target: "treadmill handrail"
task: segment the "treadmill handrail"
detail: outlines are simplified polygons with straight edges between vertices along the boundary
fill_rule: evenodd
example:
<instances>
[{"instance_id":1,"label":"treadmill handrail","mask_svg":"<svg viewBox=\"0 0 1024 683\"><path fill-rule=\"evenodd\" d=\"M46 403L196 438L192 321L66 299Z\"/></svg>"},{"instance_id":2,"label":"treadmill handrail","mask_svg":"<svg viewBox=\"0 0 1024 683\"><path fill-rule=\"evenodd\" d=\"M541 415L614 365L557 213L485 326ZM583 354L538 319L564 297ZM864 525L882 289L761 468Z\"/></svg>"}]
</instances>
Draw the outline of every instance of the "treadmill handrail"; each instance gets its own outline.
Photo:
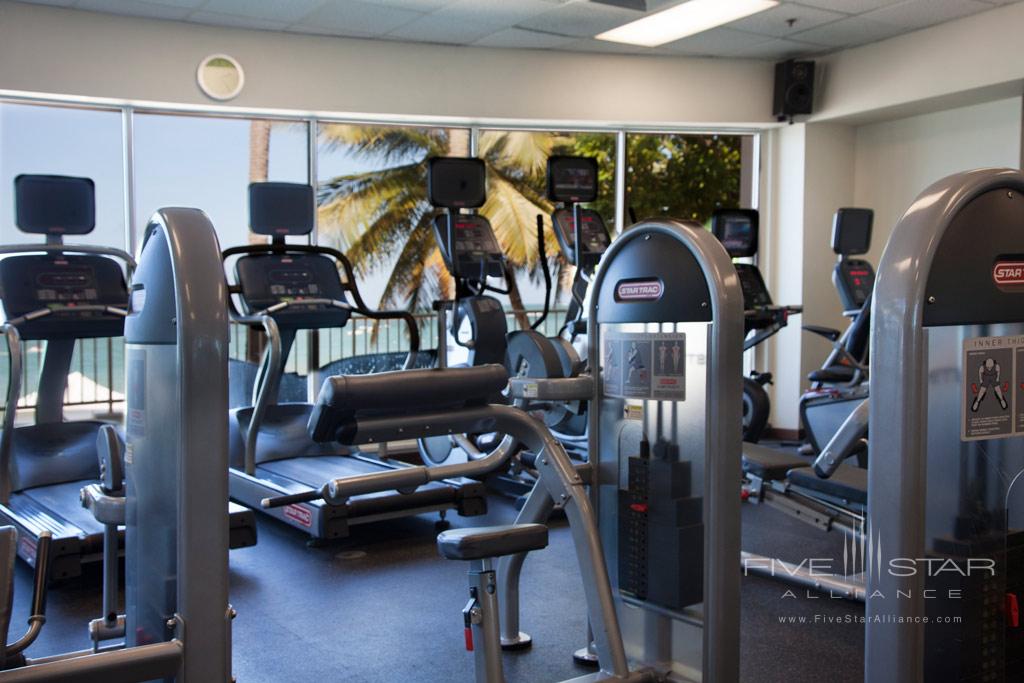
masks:
<instances>
[{"instance_id":1,"label":"treadmill handrail","mask_svg":"<svg viewBox=\"0 0 1024 683\"><path fill-rule=\"evenodd\" d=\"M255 394L253 408L245 434L244 471L250 476L255 475L257 441L260 427L271 399L270 388L274 384L264 379L275 374L279 374L283 363L281 338L278 325L271 315L265 313L251 316L239 315L232 307L231 319L238 323L248 325L261 325L268 338L269 343L267 350L269 356L264 365L264 373L257 373L253 389Z\"/></svg>"},{"instance_id":2,"label":"treadmill handrail","mask_svg":"<svg viewBox=\"0 0 1024 683\"><path fill-rule=\"evenodd\" d=\"M0 323L0 329L3 333L8 346L9 360L9 376L7 396L2 429L0 433L0 503L7 505L10 501L12 476L11 452L18 399L21 391L23 358L20 334L16 326L8 323Z\"/></svg>"},{"instance_id":3,"label":"treadmill handrail","mask_svg":"<svg viewBox=\"0 0 1024 683\"><path fill-rule=\"evenodd\" d=\"M126 251L112 247L93 245L69 244L64 243L50 244L43 243L41 244L16 244L0 245L0 255L24 254L41 252L52 253L68 253L91 254L115 257L123 261L127 268L128 280L137 265L135 259Z\"/></svg>"},{"instance_id":4,"label":"treadmill handrail","mask_svg":"<svg viewBox=\"0 0 1024 683\"><path fill-rule=\"evenodd\" d=\"M86 304L84 305L58 305L34 310L12 319L7 320L5 324L16 326L34 320L58 313L71 312L101 312L124 317L128 317L128 310L123 308L109 305L95 304Z\"/></svg>"},{"instance_id":5,"label":"treadmill handrail","mask_svg":"<svg viewBox=\"0 0 1024 683\"><path fill-rule=\"evenodd\" d=\"M402 310L378 310L369 308L362 297L357 285L354 269L347 257L338 250L326 246L280 243L266 243L240 245L224 250L221 255L223 262L233 255L260 254L307 253L325 255L333 259L344 272L343 288L353 299L354 305L348 307L353 311L365 317L378 320L385 319L402 319L408 328L410 339L410 349L402 369L409 369L414 365L420 346L420 336L416 319L410 312ZM313 301L307 299L303 302ZM232 291L237 294L237 290Z\"/></svg>"}]
</instances>

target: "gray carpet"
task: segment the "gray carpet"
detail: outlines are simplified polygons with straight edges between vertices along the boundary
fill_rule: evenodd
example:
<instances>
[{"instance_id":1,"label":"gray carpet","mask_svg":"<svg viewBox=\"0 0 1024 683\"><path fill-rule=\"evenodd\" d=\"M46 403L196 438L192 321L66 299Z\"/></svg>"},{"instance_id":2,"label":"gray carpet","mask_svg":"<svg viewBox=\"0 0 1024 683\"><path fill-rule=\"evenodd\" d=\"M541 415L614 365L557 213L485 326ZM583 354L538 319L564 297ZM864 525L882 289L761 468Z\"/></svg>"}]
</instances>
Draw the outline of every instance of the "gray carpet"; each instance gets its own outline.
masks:
<instances>
[{"instance_id":1,"label":"gray carpet","mask_svg":"<svg viewBox=\"0 0 1024 683\"><path fill-rule=\"evenodd\" d=\"M472 656L463 649L461 610L467 599L465 564L439 559L435 549L434 517L427 516L354 528L351 538L325 547L307 548L304 537L278 522L260 517L259 546L231 552L232 602L240 614L234 623L234 670L239 682L328 681L360 682L411 681L456 683L472 681ZM744 578L742 600L742 681L757 683L849 682L861 680L862 625L815 622L815 614L839 620L864 614L860 605L792 589L797 598L783 597L789 587L766 578ZM549 548L533 555L524 569L523 628L536 638L532 650L504 655L509 681L556 681L588 672L571 662L571 651L584 643L585 618L570 537L564 523L555 524ZM744 549L797 562L804 556L841 557L841 535L824 534L768 508L746 505L743 512ZM48 624L29 654L36 657L89 646L85 623L99 612L99 573L94 571L83 578L56 586L50 593ZM12 638L21 634L31 590L30 571L19 561ZM455 526L505 523L515 516L510 502L493 497L489 516L454 520ZM804 623L781 623L803 617Z\"/></svg>"}]
</instances>

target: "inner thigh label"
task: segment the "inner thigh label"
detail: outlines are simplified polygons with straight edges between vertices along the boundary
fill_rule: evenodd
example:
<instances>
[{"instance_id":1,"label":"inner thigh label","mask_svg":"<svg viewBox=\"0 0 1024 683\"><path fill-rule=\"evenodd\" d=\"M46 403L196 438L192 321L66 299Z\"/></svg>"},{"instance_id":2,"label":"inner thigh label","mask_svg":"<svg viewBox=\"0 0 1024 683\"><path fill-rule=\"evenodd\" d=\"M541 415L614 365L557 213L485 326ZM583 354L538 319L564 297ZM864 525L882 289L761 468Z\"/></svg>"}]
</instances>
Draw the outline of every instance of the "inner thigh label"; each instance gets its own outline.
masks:
<instances>
[{"instance_id":1,"label":"inner thigh label","mask_svg":"<svg viewBox=\"0 0 1024 683\"><path fill-rule=\"evenodd\" d=\"M962 441L1005 438L1024 434L1024 336L1008 336L1004 337L979 337L965 340L963 345L962 420Z\"/></svg>"},{"instance_id":2,"label":"inner thigh label","mask_svg":"<svg viewBox=\"0 0 1024 683\"><path fill-rule=\"evenodd\" d=\"M630 334L611 334L603 340L603 354L602 377L605 394L612 397L685 401L685 370L686 354L684 333L634 333Z\"/></svg>"}]
</instances>

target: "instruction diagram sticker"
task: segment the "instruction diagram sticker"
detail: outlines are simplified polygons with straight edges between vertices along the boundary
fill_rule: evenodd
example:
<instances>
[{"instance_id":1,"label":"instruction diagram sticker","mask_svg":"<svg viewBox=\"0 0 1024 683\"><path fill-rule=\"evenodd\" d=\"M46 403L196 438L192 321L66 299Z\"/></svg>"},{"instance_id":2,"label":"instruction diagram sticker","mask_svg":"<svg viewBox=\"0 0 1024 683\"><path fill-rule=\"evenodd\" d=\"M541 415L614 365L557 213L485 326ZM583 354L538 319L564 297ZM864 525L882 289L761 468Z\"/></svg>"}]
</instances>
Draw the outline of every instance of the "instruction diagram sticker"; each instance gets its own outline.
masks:
<instances>
[{"instance_id":1,"label":"instruction diagram sticker","mask_svg":"<svg viewBox=\"0 0 1024 683\"><path fill-rule=\"evenodd\" d=\"M604 347L602 371L602 377L605 393L611 396L622 397L622 380L622 343L620 339L608 338L604 340Z\"/></svg>"},{"instance_id":2,"label":"instruction diagram sticker","mask_svg":"<svg viewBox=\"0 0 1024 683\"><path fill-rule=\"evenodd\" d=\"M1014 431L1018 433L1024 433L1024 347L1017 347L1015 350L1015 368L1021 368L1015 374L1013 387L1011 388L1014 399L1013 400L1015 408L1015 420Z\"/></svg>"},{"instance_id":3,"label":"instruction diagram sticker","mask_svg":"<svg viewBox=\"0 0 1024 683\"><path fill-rule=\"evenodd\" d=\"M963 414L961 439L966 441L1004 438L1024 434L1024 417L1020 413L1024 406L1024 386L1024 337L1020 336L1002 337L981 337L964 340L962 395Z\"/></svg>"},{"instance_id":4,"label":"instruction diagram sticker","mask_svg":"<svg viewBox=\"0 0 1024 683\"><path fill-rule=\"evenodd\" d=\"M611 335L605 339L602 373L605 394L612 397L680 401L685 400L685 372L686 356L685 333L634 333L630 334Z\"/></svg>"}]
</instances>

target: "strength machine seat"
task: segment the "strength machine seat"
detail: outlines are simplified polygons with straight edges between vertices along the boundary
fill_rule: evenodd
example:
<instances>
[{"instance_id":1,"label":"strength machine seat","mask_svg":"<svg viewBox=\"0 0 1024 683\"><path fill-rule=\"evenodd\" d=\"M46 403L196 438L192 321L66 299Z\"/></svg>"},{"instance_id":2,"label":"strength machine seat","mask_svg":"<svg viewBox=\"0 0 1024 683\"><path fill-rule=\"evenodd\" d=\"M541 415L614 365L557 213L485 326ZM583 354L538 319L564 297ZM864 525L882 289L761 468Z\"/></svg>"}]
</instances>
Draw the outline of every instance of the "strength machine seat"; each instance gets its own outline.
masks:
<instances>
[{"instance_id":1,"label":"strength machine seat","mask_svg":"<svg viewBox=\"0 0 1024 683\"><path fill-rule=\"evenodd\" d=\"M445 531L438 535L437 544L439 552L444 558L452 560L478 560L516 554L545 548L548 544L548 527L543 524L530 523L485 527L457 529Z\"/></svg>"},{"instance_id":2,"label":"strength machine seat","mask_svg":"<svg viewBox=\"0 0 1024 683\"><path fill-rule=\"evenodd\" d=\"M828 478L819 477L811 467L801 467L791 470L788 474L789 483L795 488L812 492L820 496L826 496L837 502L848 505L867 506L868 470L848 465L840 465L832 475Z\"/></svg>"},{"instance_id":3,"label":"strength machine seat","mask_svg":"<svg viewBox=\"0 0 1024 683\"><path fill-rule=\"evenodd\" d=\"M806 468L810 464L808 459L788 452L748 442L742 442L742 464L744 472L768 481L782 480L786 479L788 472L796 468Z\"/></svg>"},{"instance_id":4,"label":"strength machine seat","mask_svg":"<svg viewBox=\"0 0 1024 683\"><path fill-rule=\"evenodd\" d=\"M849 366L839 365L831 365L831 366L813 371L808 374L808 379L813 382L830 383L834 384L839 383L847 383L853 380L855 373L855 369Z\"/></svg>"},{"instance_id":5,"label":"strength machine seat","mask_svg":"<svg viewBox=\"0 0 1024 683\"><path fill-rule=\"evenodd\" d=\"M507 369L497 364L480 366L463 368L411 370L363 375L343 375L331 377L324 382L309 421L309 433L314 440L320 442L335 440L342 429L360 416L402 415L408 413L428 410L450 410L486 404L494 395L502 391L508 383Z\"/></svg>"}]
</instances>

